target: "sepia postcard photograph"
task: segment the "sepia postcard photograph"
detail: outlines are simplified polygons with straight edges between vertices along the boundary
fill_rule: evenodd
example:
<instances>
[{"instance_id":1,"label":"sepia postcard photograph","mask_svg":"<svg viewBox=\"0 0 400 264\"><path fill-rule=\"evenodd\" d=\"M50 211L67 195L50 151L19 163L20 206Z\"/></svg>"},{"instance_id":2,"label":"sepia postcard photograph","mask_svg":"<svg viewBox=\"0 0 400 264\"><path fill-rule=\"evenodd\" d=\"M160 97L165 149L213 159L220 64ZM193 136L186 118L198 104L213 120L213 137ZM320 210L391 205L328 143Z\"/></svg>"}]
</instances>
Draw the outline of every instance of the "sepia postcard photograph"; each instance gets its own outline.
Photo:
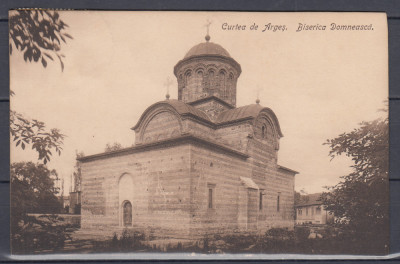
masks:
<instances>
[{"instance_id":1,"label":"sepia postcard photograph","mask_svg":"<svg viewBox=\"0 0 400 264\"><path fill-rule=\"evenodd\" d=\"M11 200L10 238L12 258L23 259L62 256L95 256L138 259L189 258L228 256L232 258L287 258L307 256L382 256L389 254L389 200L388 33L386 13L317 13L122 11L92 11L19 9L9 11Z\"/></svg>"}]
</instances>

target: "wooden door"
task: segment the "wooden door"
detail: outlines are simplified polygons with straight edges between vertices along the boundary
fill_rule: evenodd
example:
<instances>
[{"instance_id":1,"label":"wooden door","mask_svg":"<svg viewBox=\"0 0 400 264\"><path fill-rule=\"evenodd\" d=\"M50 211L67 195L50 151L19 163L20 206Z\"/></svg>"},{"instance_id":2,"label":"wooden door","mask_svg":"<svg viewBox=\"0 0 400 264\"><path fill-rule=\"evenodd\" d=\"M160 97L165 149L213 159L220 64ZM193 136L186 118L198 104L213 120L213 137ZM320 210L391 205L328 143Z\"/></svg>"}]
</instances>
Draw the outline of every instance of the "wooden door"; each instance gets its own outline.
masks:
<instances>
[{"instance_id":1,"label":"wooden door","mask_svg":"<svg viewBox=\"0 0 400 264\"><path fill-rule=\"evenodd\" d=\"M123 225L126 226L132 226L132 204L128 201L124 203L123 208Z\"/></svg>"}]
</instances>

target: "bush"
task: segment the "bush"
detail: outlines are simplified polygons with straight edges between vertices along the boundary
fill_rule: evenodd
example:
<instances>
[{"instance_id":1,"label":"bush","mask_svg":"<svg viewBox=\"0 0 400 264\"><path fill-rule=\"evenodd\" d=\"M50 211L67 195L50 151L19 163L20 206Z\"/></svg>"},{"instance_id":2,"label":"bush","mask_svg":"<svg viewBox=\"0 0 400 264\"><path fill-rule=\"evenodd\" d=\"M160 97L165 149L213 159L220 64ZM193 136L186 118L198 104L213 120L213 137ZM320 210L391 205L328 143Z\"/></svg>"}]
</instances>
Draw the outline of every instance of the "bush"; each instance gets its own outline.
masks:
<instances>
[{"instance_id":1,"label":"bush","mask_svg":"<svg viewBox=\"0 0 400 264\"><path fill-rule=\"evenodd\" d=\"M221 236L221 235L218 237L218 241L223 241L223 243L221 243L217 246L215 246L215 251L217 250L225 252L234 253L249 252L249 248L253 248L257 243L258 237L254 235L250 234L237 234L233 235L229 235Z\"/></svg>"},{"instance_id":2,"label":"bush","mask_svg":"<svg viewBox=\"0 0 400 264\"><path fill-rule=\"evenodd\" d=\"M120 237L115 233L114 234L113 238L109 241L102 244L96 246L100 251L101 252L111 251L112 252L126 252L131 251L142 250L146 248L146 247L143 242L145 241L145 235L141 232L124 229Z\"/></svg>"},{"instance_id":3,"label":"bush","mask_svg":"<svg viewBox=\"0 0 400 264\"><path fill-rule=\"evenodd\" d=\"M267 231L265 235L266 237L272 240L286 240L293 239L294 237L294 232L292 231L290 231L286 228L272 228Z\"/></svg>"},{"instance_id":4,"label":"bush","mask_svg":"<svg viewBox=\"0 0 400 264\"><path fill-rule=\"evenodd\" d=\"M294 236L297 242L301 242L307 240L310 234L310 229L307 227L296 227L294 231Z\"/></svg>"},{"instance_id":5,"label":"bush","mask_svg":"<svg viewBox=\"0 0 400 264\"><path fill-rule=\"evenodd\" d=\"M61 224L62 219L55 215L42 215L37 218L30 216L25 216L23 220L19 221L18 226L15 230L12 230L11 237L11 246L13 254L30 254L47 250L52 251L56 251L63 248L65 241L69 236L66 231L69 225Z\"/></svg>"}]
</instances>

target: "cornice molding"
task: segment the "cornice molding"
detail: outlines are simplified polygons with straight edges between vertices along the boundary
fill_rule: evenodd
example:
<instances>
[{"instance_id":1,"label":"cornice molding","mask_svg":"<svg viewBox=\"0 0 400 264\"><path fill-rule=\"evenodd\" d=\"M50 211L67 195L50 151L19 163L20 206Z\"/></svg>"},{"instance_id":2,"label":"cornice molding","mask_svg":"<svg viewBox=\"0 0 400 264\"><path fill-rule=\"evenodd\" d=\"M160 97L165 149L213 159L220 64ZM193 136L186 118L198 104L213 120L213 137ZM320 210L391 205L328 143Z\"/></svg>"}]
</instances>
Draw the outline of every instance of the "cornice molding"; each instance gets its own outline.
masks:
<instances>
[{"instance_id":1,"label":"cornice molding","mask_svg":"<svg viewBox=\"0 0 400 264\"><path fill-rule=\"evenodd\" d=\"M229 147L213 141L190 134L184 134L178 137L171 138L160 141L137 145L131 147L118 150L110 152L101 153L87 156L76 159L82 163L96 160L127 155L135 153L147 151L156 149L165 148L181 145L188 144L194 144L202 146L207 148L211 150L221 152L244 160L250 157L249 155L243 152L238 151Z\"/></svg>"}]
</instances>

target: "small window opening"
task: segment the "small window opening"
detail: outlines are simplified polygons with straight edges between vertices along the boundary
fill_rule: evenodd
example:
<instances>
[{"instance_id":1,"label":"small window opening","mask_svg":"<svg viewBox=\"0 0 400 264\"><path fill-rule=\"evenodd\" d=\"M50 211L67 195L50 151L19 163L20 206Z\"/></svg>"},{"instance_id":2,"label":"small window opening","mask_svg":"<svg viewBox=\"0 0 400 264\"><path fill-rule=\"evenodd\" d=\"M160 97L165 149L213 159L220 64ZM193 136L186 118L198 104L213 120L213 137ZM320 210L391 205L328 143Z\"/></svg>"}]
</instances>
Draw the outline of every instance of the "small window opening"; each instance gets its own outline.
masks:
<instances>
[{"instance_id":1,"label":"small window opening","mask_svg":"<svg viewBox=\"0 0 400 264\"><path fill-rule=\"evenodd\" d=\"M278 193L277 200L277 212L281 211L280 210L280 193Z\"/></svg>"},{"instance_id":2,"label":"small window opening","mask_svg":"<svg viewBox=\"0 0 400 264\"><path fill-rule=\"evenodd\" d=\"M213 190L214 189L210 188L208 190L208 208L211 209L213 208Z\"/></svg>"},{"instance_id":3,"label":"small window opening","mask_svg":"<svg viewBox=\"0 0 400 264\"><path fill-rule=\"evenodd\" d=\"M266 136L266 128L263 124L262 129L262 138L265 138Z\"/></svg>"}]
</instances>

